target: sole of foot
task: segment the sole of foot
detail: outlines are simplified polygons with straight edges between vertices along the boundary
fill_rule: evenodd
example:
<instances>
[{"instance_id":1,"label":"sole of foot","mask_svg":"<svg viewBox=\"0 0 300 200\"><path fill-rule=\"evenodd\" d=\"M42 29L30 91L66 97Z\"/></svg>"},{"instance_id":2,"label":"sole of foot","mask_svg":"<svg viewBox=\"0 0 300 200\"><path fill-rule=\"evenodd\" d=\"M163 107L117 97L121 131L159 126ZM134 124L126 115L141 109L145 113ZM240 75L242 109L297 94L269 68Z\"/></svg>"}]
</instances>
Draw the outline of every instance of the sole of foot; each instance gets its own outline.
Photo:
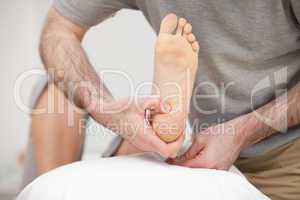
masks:
<instances>
[{"instance_id":1,"label":"sole of foot","mask_svg":"<svg viewBox=\"0 0 300 200\"><path fill-rule=\"evenodd\" d=\"M154 94L159 94L171 107L171 113L156 115L153 120L153 126L154 130L159 137L166 142L169 143L176 141L184 132L190 98L192 92L195 75L198 67L198 55L200 47L198 42L192 31L192 26L185 18L179 18L174 14L168 14L162 21L155 49L155 64L154 83L156 87L153 91Z\"/></svg>"}]
</instances>

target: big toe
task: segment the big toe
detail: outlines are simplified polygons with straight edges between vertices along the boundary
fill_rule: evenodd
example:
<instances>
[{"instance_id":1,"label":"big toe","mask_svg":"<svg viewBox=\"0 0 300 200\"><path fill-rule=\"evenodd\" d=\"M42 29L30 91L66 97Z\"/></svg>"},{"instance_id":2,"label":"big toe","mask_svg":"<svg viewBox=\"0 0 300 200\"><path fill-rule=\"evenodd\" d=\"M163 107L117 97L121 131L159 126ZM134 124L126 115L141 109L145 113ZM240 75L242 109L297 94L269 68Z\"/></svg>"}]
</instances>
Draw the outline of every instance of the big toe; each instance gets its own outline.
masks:
<instances>
[{"instance_id":1,"label":"big toe","mask_svg":"<svg viewBox=\"0 0 300 200\"><path fill-rule=\"evenodd\" d=\"M168 33L170 34L174 32L177 27L178 19L178 17L174 14L168 14L162 21L160 29L160 33Z\"/></svg>"}]
</instances>

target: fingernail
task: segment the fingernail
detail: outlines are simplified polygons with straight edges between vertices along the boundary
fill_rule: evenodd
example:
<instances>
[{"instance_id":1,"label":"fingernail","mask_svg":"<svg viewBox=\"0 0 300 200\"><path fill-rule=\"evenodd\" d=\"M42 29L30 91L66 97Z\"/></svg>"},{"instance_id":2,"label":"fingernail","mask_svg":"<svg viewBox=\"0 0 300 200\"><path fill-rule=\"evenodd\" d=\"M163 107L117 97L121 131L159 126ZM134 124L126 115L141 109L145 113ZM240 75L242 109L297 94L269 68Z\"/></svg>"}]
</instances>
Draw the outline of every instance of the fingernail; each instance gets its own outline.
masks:
<instances>
[{"instance_id":1,"label":"fingernail","mask_svg":"<svg viewBox=\"0 0 300 200\"><path fill-rule=\"evenodd\" d=\"M168 113L171 112L172 108L170 104L168 103L164 103L163 107L164 111L164 112Z\"/></svg>"}]
</instances>

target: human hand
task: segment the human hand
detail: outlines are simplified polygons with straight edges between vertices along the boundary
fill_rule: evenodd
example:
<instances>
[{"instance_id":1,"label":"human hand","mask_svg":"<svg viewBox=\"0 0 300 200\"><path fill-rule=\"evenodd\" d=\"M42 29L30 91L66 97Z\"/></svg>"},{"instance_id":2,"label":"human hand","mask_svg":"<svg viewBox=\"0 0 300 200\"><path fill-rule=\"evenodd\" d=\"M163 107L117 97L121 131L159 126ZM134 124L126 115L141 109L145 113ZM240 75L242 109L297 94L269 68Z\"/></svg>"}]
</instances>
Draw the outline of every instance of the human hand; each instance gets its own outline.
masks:
<instances>
[{"instance_id":1,"label":"human hand","mask_svg":"<svg viewBox=\"0 0 300 200\"><path fill-rule=\"evenodd\" d=\"M231 167L238 157L241 151L246 143L246 140L244 132L245 130L243 126L246 118L242 117L236 119L228 122L211 127L205 130L194 136L193 144L192 145L185 154L178 158L174 159L170 159L168 162L171 164L194 168L203 168L223 170L227 170Z\"/></svg>"},{"instance_id":2,"label":"human hand","mask_svg":"<svg viewBox=\"0 0 300 200\"><path fill-rule=\"evenodd\" d=\"M151 126L147 121L145 113L146 113L146 110L151 110L153 115L161 113L165 114L169 111L164 111L163 106L161 103L160 98L152 96L151 97L131 98L122 99L122 100L107 104L101 107L105 110L96 112L92 112L92 117L97 121L106 127L115 132L125 139L131 144L142 151L147 152L155 152L166 158L174 158L181 147L184 140L184 135L174 142L169 144L167 144L158 137L153 130Z\"/></svg>"}]
</instances>

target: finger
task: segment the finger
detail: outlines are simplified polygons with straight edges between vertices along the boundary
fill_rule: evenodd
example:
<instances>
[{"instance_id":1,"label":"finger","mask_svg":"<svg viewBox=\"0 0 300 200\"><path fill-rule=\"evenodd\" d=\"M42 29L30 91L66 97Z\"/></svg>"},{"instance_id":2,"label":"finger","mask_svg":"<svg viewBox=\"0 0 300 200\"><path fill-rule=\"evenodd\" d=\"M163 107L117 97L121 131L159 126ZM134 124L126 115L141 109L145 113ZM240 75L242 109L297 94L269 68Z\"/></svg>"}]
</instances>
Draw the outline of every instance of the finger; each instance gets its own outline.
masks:
<instances>
[{"instance_id":1,"label":"finger","mask_svg":"<svg viewBox=\"0 0 300 200\"><path fill-rule=\"evenodd\" d=\"M167 158L169 157L171 153L168 148L167 144L160 139L153 131L151 127L148 127L146 131L145 132L145 137L143 138L142 139L146 145L146 147L141 147L144 148L145 148L146 151L154 152L160 154L162 157Z\"/></svg>"},{"instance_id":2,"label":"finger","mask_svg":"<svg viewBox=\"0 0 300 200\"><path fill-rule=\"evenodd\" d=\"M174 142L168 144L168 148L171 153L170 158L176 158L183 144L185 137L185 133L183 134Z\"/></svg>"},{"instance_id":3,"label":"finger","mask_svg":"<svg viewBox=\"0 0 300 200\"><path fill-rule=\"evenodd\" d=\"M182 166L192 168L206 168L202 166L205 166L200 162L202 161L198 159L198 157L195 158L190 160L186 160L186 161L180 164L180 166Z\"/></svg>"},{"instance_id":4,"label":"finger","mask_svg":"<svg viewBox=\"0 0 300 200\"><path fill-rule=\"evenodd\" d=\"M208 153L207 149L205 149L198 153L198 154L195 158L188 160L187 160L179 165L181 166L193 168L197 168L212 169L222 169L218 164L218 160L213 159L213 156Z\"/></svg>"},{"instance_id":5,"label":"finger","mask_svg":"<svg viewBox=\"0 0 300 200\"><path fill-rule=\"evenodd\" d=\"M201 167L200 163L201 164L198 159L199 159L198 154L197 156L187 160L188 159L186 159L182 157L176 158L178 159L169 160L168 162L169 164L181 166L193 168L201 168L200 165Z\"/></svg>"},{"instance_id":6,"label":"finger","mask_svg":"<svg viewBox=\"0 0 300 200\"><path fill-rule=\"evenodd\" d=\"M165 103L161 101L160 100L159 104L156 104L152 106L151 111L152 111L151 113L152 115L161 114L167 114L171 112L172 108L170 104L169 103Z\"/></svg>"},{"instance_id":7,"label":"finger","mask_svg":"<svg viewBox=\"0 0 300 200\"><path fill-rule=\"evenodd\" d=\"M180 165L181 165L187 161L190 160L194 159L199 153L200 152L203 150L204 147L205 146L199 143L195 140L194 141L191 146L184 154L179 157L175 159L170 161L171 164Z\"/></svg>"},{"instance_id":8,"label":"finger","mask_svg":"<svg viewBox=\"0 0 300 200\"><path fill-rule=\"evenodd\" d=\"M159 96L154 96L154 95L152 96L142 97L138 99L138 105L140 105L143 110L150 109L154 108L155 107L160 106L160 101L161 101Z\"/></svg>"},{"instance_id":9,"label":"finger","mask_svg":"<svg viewBox=\"0 0 300 200\"><path fill-rule=\"evenodd\" d=\"M170 104L166 102L160 102L160 107L156 110L154 111L157 112L153 114L167 114L171 112L172 108Z\"/></svg>"},{"instance_id":10,"label":"finger","mask_svg":"<svg viewBox=\"0 0 300 200\"><path fill-rule=\"evenodd\" d=\"M158 96L151 96L147 97L143 97L143 98L138 101L140 101L139 105L141 105L141 109L143 113L146 110L151 110L151 114L164 114L170 112L170 106L168 105L164 105L161 101L160 97Z\"/></svg>"},{"instance_id":11,"label":"finger","mask_svg":"<svg viewBox=\"0 0 300 200\"><path fill-rule=\"evenodd\" d=\"M213 162L212 164L212 160L208 159L207 160L206 153L203 151L194 158L195 159L188 160L181 164L181 166L193 168L198 168L213 169L217 169L217 167Z\"/></svg>"},{"instance_id":12,"label":"finger","mask_svg":"<svg viewBox=\"0 0 300 200\"><path fill-rule=\"evenodd\" d=\"M200 152L203 150L204 146L204 144L199 143L195 140L189 149L183 154L183 158L186 160L190 160L196 157L199 153Z\"/></svg>"}]
</instances>

